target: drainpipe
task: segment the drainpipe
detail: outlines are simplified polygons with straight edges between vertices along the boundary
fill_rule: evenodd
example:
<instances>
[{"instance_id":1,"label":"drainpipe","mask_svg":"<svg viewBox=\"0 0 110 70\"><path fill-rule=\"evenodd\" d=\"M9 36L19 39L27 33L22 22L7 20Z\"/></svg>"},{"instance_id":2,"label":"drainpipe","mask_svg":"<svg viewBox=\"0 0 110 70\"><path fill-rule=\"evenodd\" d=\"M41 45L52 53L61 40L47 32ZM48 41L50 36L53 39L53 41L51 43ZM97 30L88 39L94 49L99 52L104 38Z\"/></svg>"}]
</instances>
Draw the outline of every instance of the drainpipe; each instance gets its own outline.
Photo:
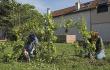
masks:
<instances>
[{"instance_id":1,"label":"drainpipe","mask_svg":"<svg viewBox=\"0 0 110 70\"><path fill-rule=\"evenodd\" d=\"M90 9L90 31L92 31L92 23L91 20L92 22L91 15L91 7Z\"/></svg>"}]
</instances>

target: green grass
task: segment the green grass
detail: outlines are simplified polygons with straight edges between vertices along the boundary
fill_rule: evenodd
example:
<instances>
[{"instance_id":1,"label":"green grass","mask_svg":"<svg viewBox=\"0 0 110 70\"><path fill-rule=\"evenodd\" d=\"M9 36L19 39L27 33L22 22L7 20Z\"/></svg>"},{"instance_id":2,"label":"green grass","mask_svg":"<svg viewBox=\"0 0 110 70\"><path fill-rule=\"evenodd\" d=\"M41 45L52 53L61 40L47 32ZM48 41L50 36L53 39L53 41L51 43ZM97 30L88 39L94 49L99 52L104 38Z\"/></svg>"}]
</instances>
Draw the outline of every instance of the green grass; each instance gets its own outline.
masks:
<instances>
[{"instance_id":1,"label":"green grass","mask_svg":"<svg viewBox=\"0 0 110 70\"><path fill-rule=\"evenodd\" d=\"M18 62L6 63L0 63L0 70L110 70L110 48L106 48L106 60L101 60L103 61L99 60L91 60L87 58L83 58L75 56L73 55L75 55L74 52L75 54L74 49L75 49L73 45L69 44L55 44L56 45L56 49L57 49L56 55L58 55L59 59L55 61L57 62L51 64L47 63L35 62L26 63L22 62Z\"/></svg>"}]
</instances>

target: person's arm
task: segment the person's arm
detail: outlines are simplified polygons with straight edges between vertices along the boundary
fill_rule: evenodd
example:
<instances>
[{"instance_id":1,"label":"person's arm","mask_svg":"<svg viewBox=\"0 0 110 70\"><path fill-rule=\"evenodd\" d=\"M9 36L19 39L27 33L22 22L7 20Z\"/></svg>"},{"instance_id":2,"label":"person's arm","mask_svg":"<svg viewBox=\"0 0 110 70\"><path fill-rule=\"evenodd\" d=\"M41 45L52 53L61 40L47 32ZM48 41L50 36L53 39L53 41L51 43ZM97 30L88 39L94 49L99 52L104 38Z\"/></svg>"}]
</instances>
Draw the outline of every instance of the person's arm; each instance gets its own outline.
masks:
<instances>
[{"instance_id":1,"label":"person's arm","mask_svg":"<svg viewBox=\"0 0 110 70\"><path fill-rule=\"evenodd\" d=\"M100 44L101 50L104 49L104 44L102 38L100 38Z\"/></svg>"},{"instance_id":2,"label":"person's arm","mask_svg":"<svg viewBox=\"0 0 110 70\"><path fill-rule=\"evenodd\" d=\"M35 40L38 45L38 39L39 38L35 37Z\"/></svg>"}]
</instances>

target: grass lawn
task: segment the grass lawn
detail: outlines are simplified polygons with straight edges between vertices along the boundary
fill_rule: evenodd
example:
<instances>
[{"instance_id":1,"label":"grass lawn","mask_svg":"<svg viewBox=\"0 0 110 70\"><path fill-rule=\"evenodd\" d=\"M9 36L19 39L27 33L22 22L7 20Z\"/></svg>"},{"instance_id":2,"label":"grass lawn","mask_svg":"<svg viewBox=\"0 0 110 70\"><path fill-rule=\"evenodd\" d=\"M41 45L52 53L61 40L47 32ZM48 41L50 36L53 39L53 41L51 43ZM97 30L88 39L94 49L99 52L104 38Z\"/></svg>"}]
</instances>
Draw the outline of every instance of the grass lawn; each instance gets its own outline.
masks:
<instances>
[{"instance_id":1,"label":"grass lawn","mask_svg":"<svg viewBox=\"0 0 110 70\"><path fill-rule=\"evenodd\" d=\"M83 58L75 56L74 57L75 53L74 50L74 46L70 44L55 44L56 46L57 51L56 54L57 54L59 58L60 59L55 61L57 62L50 64L46 63L34 62L26 63L20 62L22 63L18 62L6 63L7 64L3 63L0 63L0 70L110 70L110 48L106 48L106 59L101 61L102 60L91 60L87 58Z\"/></svg>"}]
</instances>

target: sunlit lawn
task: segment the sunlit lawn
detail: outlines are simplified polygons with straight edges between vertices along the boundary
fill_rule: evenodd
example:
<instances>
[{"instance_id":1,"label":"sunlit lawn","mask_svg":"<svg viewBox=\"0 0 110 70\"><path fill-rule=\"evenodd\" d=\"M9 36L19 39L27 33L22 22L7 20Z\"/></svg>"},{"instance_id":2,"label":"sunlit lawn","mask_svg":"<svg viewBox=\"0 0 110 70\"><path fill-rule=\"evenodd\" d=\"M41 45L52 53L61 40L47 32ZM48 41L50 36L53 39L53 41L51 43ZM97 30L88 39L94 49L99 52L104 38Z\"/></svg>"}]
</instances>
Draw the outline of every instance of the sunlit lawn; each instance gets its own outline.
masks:
<instances>
[{"instance_id":1,"label":"sunlit lawn","mask_svg":"<svg viewBox=\"0 0 110 70\"><path fill-rule=\"evenodd\" d=\"M55 44L57 48L56 47L57 52L56 53L60 59L61 60L56 60L56 62L51 64L47 63L33 62L28 63L20 62L4 63L0 63L0 70L110 70L110 48L106 48L106 59L102 61L100 60L92 60L85 58L78 57L73 55L75 55L74 52L74 46L70 44Z\"/></svg>"}]
</instances>

